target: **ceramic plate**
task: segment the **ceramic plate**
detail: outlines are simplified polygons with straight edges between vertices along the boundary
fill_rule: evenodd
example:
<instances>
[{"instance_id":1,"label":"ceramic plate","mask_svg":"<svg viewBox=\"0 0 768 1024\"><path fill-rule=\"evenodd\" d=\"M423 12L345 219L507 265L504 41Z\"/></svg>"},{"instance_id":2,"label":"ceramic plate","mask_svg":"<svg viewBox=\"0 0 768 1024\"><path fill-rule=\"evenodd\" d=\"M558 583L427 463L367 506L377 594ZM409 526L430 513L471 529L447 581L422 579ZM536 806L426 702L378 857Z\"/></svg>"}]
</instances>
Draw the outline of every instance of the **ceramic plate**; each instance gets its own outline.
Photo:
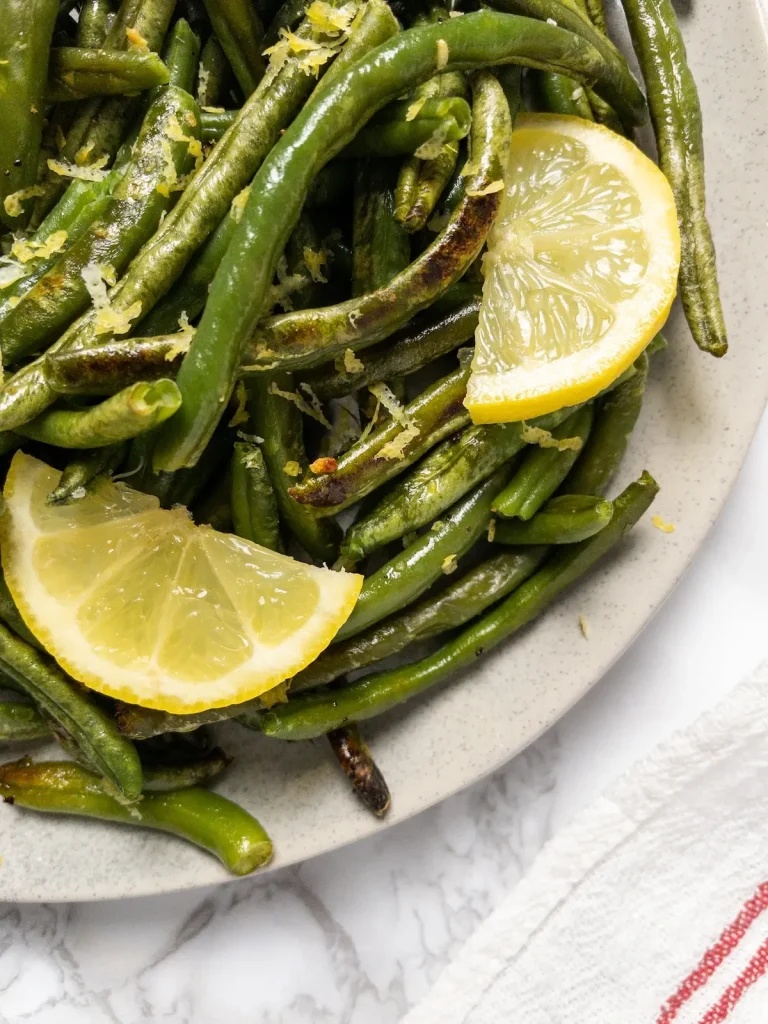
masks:
<instances>
[{"instance_id":1,"label":"ceramic plate","mask_svg":"<svg viewBox=\"0 0 768 1024\"><path fill-rule=\"evenodd\" d=\"M679 5L690 58L697 76L705 116L709 200L732 352L719 362L697 352L678 308L668 326L669 351L653 360L653 378L645 408L621 474L625 481L646 466L662 484L655 510L678 526L676 532L664 535L645 521L619 551L532 627L445 687L365 728L393 794L391 826L492 772L555 723L595 683L635 637L674 587L716 518L744 458L768 394L768 349L764 338L768 314L768 134L760 128L768 76L765 35L755 0L689 0ZM0 899L25 901L109 898L165 892L219 882L229 877L212 858L179 840L127 828L0 809ZM356 804L323 742L284 745L227 725L222 731L222 743L237 761L220 790L254 811L275 840L274 869L322 853L383 828ZM583 613L592 625L592 641L585 643L577 623Z\"/></svg>"}]
</instances>

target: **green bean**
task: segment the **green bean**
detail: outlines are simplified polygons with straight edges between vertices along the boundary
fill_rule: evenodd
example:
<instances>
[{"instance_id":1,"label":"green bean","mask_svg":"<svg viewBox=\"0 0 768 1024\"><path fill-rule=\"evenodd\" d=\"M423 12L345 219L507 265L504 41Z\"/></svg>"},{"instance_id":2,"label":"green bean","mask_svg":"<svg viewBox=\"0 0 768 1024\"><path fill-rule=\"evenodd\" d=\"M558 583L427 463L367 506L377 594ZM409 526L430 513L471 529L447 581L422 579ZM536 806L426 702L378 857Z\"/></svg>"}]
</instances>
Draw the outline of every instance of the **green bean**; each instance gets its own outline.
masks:
<instances>
[{"instance_id":1,"label":"green bean","mask_svg":"<svg viewBox=\"0 0 768 1024\"><path fill-rule=\"evenodd\" d=\"M31 699L36 707L53 723L56 734L70 740L89 765L106 778L130 801L139 797L142 784L142 774L138 756L131 742L120 735L114 722L88 699L84 690L66 676L46 654L37 651L13 634L4 626L0 624L0 667Z\"/></svg>"},{"instance_id":2,"label":"green bean","mask_svg":"<svg viewBox=\"0 0 768 1024\"><path fill-rule=\"evenodd\" d=\"M227 84L230 77L231 69L224 53L218 41L215 36L210 36L202 50L198 69L197 102L200 107L215 107L223 101L227 94Z\"/></svg>"},{"instance_id":3,"label":"green bean","mask_svg":"<svg viewBox=\"0 0 768 1024\"><path fill-rule=\"evenodd\" d=\"M367 807L378 817L383 817L387 812L391 804L391 795L386 782L359 730L353 725L329 731L328 738L332 750L340 766L350 781L354 791L363 803Z\"/></svg>"},{"instance_id":4,"label":"green bean","mask_svg":"<svg viewBox=\"0 0 768 1024\"><path fill-rule=\"evenodd\" d=\"M61 154L63 159L73 163L80 154L87 154L91 164L104 157L113 158L123 142L126 128L136 117L142 106L141 99L128 100L124 97L107 97L88 100L79 105L77 115L67 132L65 144ZM150 51L159 52L175 7L175 0L123 0L104 41L103 49L125 50L129 48L128 30L144 39ZM42 184L43 194L36 200L32 218L32 225L39 224L70 180L51 171Z\"/></svg>"},{"instance_id":5,"label":"green bean","mask_svg":"<svg viewBox=\"0 0 768 1024\"><path fill-rule=\"evenodd\" d=\"M564 494L549 500L529 521L511 519L497 522L494 537L495 543L518 545L532 544L539 545L563 545L576 543L595 535L607 526L613 514L613 502L593 496L578 494Z\"/></svg>"},{"instance_id":6,"label":"green bean","mask_svg":"<svg viewBox=\"0 0 768 1024\"><path fill-rule=\"evenodd\" d=\"M431 310L426 311L398 333L385 341L367 349L360 369L346 370L339 359L339 365L328 364L306 372L301 376L321 401L338 398L355 390L396 375L406 376L421 369L438 358L466 343L473 337L478 321L480 298L478 293L476 298L457 306L448 313L434 317Z\"/></svg>"},{"instance_id":7,"label":"green bean","mask_svg":"<svg viewBox=\"0 0 768 1024\"><path fill-rule=\"evenodd\" d=\"M133 740L144 740L169 733L185 733L194 731L206 725L216 724L230 719L241 713L250 713L262 710L265 706L259 697L232 707L214 708L201 712L184 715L180 715L123 703L118 704L115 715L118 728L121 734Z\"/></svg>"},{"instance_id":8,"label":"green bean","mask_svg":"<svg viewBox=\"0 0 768 1024\"><path fill-rule=\"evenodd\" d=\"M308 462L304 448L302 415L294 404L273 391L271 385L275 384L286 393L293 391L291 375L279 374L271 382L259 378L249 382L249 410L254 432L264 439L261 449L284 525L313 559L331 564L336 558L340 530L336 523L319 521L313 513L291 497L289 489L293 477L288 475L296 466L301 474L307 474Z\"/></svg>"},{"instance_id":9,"label":"green bean","mask_svg":"<svg viewBox=\"0 0 768 1024\"><path fill-rule=\"evenodd\" d=\"M681 233L680 293L687 321L696 344L703 350L717 357L723 356L728 349L727 334L718 288L715 251L706 214L702 117L697 88L687 61L684 43L671 0L622 0L636 54L646 83L660 166L669 180L675 197Z\"/></svg>"},{"instance_id":10,"label":"green bean","mask_svg":"<svg viewBox=\"0 0 768 1024\"><path fill-rule=\"evenodd\" d=\"M507 595L532 575L543 561L549 549L531 546L493 556L471 569L453 584L435 595L428 594L422 601L342 643L335 643L290 682L290 695L327 684L348 673L359 670L400 652L412 645L461 626Z\"/></svg>"},{"instance_id":11,"label":"green bean","mask_svg":"<svg viewBox=\"0 0 768 1024\"><path fill-rule=\"evenodd\" d=\"M451 284L460 278L479 253L498 209L501 193L495 186L503 177L509 146L511 122L505 97L496 79L488 72L480 72L473 81L475 100L472 126L473 174L467 177L467 190L443 231L417 259L383 288L332 307L272 317L258 326L249 344L247 362L272 367L310 366L325 361L348 348L354 350L385 338L420 310L428 306Z\"/></svg>"},{"instance_id":12,"label":"green bean","mask_svg":"<svg viewBox=\"0 0 768 1024\"><path fill-rule=\"evenodd\" d=\"M217 110L215 111L201 111L201 137L204 143L218 142L235 122L240 112L239 110Z\"/></svg>"},{"instance_id":13,"label":"green bean","mask_svg":"<svg viewBox=\"0 0 768 1024\"><path fill-rule=\"evenodd\" d=\"M594 89L631 125L644 125L647 121L647 109L645 99L623 56L610 41L605 34L594 27L589 18L568 0L489 0L490 6L519 15L523 15L544 20L551 19L557 24L583 38L599 52L604 61L607 74Z\"/></svg>"},{"instance_id":14,"label":"green bean","mask_svg":"<svg viewBox=\"0 0 768 1024\"><path fill-rule=\"evenodd\" d=\"M525 423L511 423L469 427L457 438L450 437L437 447L407 476L392 488L385 498L370 512L355 522L347 533L341 548L342 555L354 563L383 545L427 524L439 516L472 488L525 448ZM551 430L571 414L574 409L565 409L533 421L533 425Z\"/></svg>"},{"instance_id":15,"label":"green bean","mask_svg":"<svg viewBox=\"0 0 768 1024\"><path fill-rule=\"evenodd\" d=\"M45 357L43 365L47 384L60 395L111 395L132 384L174 376L189 343L189 335L177 334L146 338L113 339L91 349L58 351Z\"/></svg>"},{"instance_id":16,"label":"green bean","mask_svg":"<svg viewBox=\"0 0 768 1024\"><path fill-rule=\"evenodd\" d=\"M65 504L79 496L83 496L94 483L105 475L109 475L121 463L126 451L125 445L117 444L88 452L78 459L71 462L65 467L57 486L47 497L46 502L51 505Z\"/></svg>"},{"instance_id":17,"label":"green bean","mask_svg":"<svg viewBox=\"0 0 768 1024\"><path fill-rule=\"evenodd\" d=\"M393 213L393 168L385 162L366 160L359 162L355 185L353 227L353 295L359 296L385 286L410 263L410 242L407 235L395 219Z\"/></svg>"},{"instance_id":18,"label":"green bean","mask_svg":"<svg viewBox=\"0 0 768 1024\"><path fill-rule=\"evenodd\" d=\"M506 489L498 496L493 510L503 517L516 517L528 521L554 493L566 477L578 458L589 436L593 420L593 406L586 404L552 431L552 439L557 442L571 440L569 447L548 447L532 446Z\"/></svg>"},{"instance_id":19,"label":"green bean","mask_svg":"<svg viewBox=\"0 0 768 1024\"><path fill-rule=\"evenodd\" d=\"M242 350L258 319L263 315L275 269L310 186L319 169L342 149L354 131L396 96L433 75L438 53L448 53L447 71L506 62L533 63L589 80L606 74L605 64L595 49L577 36L548 24L482 10L439 25L412 30L375 49L327 87L321 86L315 101L308 102L259 169L241 222L214 280L203 317L178 377L184 400L180 415L161 431L154 459L159 468L170 470L194 462L210 437L232 390Z\"/></svg>"},{"instance_id":20,"label":"green bean","mask_svg":"<svg viewBox=\"0 0 768 1024\"><path fill-rule=\"evenodd\" d=\"M19 637L28 645L40 651L44 651L43 646L29 629L21 616L7 585L2 571L0 571L0 619ZM22 688L21 692L26 692Z\"/></svg>"},{"instance_id":21,"label":"green bean","mask_svg":"<svg viewBox=\"0 0 768 1024\"><path fill-rule=\"evenodd\" d=\"M181 396L175 383L167 378L151 382L142 382L132 385L95 406L83 410L51 409L18 429L22 435L43 443L63 448L86 449L110 446L137 436L157 427L177 411L181 403Z\"/></svg>"},{"instance_id":22,"label":"green bean","mask_svg":"<svg viewBox=\"0 0 768 1024\"><path fill-rule=\"evenodd\" d=\"M175 792L203 785L217 777L228 767L232 759L219 749L214 749L207 754L192 761L170 765L144 765L143 793L165 793Z\"/></svg>"},{"instance_id":23,"label":"green bean","mask_svg":"<svg viewBox=\"0 0 768 1024\"><path fill-rule=\"evenodd\" d=\"M47 100L55 102L68 102L81 100L96 96L107 96L132 94L169 83L169 70L155 53L128 52L63 47L52 49L46 90Z\"/></svg>"},{"instance_id":24,"label":"green bean","mask_svg":"<svg viewBox=\"0 0 768 1024\"><path fill-rule=\"evenodd\" d=\"M108 28L108 19L110 12L110 0L84 0L79 12L76 41L79 47L100 48L105 41Z\"/></svg>"},{"instance_id":25,"label":"green bean","mask_svg":"<svg viewBox=\"0 0 768 1024\"><path fill-rule=\"evenodd\" d=\"M342 688L299 696L258 716L244 715L238 721L271 737L287 740L302 740L314 738L353 721L363 721L390 709L444 680L456 671L475 664L478 658L537 617L569 586L586 573L605 554L615 546L649 507L659 489L653 478L645 473L616 499L614 515L609 525L595 536L578 544L562 548L539 570L502 602L428 657L414 664L368 677Z\"/></svg>"},{"instance_id":26,"label":"green bean","mask_svg":"<svg viewBox=\"0 0 768 1024\"><path fill-rule=\"evenodd\" d=\"M562 115L575 116L588 120L594 120L592 110L585 89L572 79L560 75L547 72L534 72L531 77L533 92L537 105L543 111Z\"/></svg>"},{"instance_id":27,"label":"green bean","mask_svg":"<svg viewBox=\"0 0 768 1024\"><path fill-rule=\"evenodd\" d=\"M277 72L267 74L256 92L245 104L238 122L211 154L162 225L135 259L109 297L114 310L124 313L140 301L144 313L149 311L226 213L231 202L249 180L278 137L282 126L297 110L312 87L312 79L294 62L288 62ZM11 426L5 420L28 419L42 412L54 399L54 394L47 385L39 363L34 363L11 379L0 393L0 431ZM332 81L336 69L343 75L347 60L354 60L397 30L397 24L384 0L370 0L354 23L345 49L325 77L324 82ZM59 341L58 346L86 347L100 341L92 310L76 321Z\"/></svg>"},{"instance_id":28,"label":"green bean","mask_svg":"<svg viewBox=\"0 0 768 1024\"><path fill-rule=\"evenodd\" d=\"M608 32L605 13L603 5L603 0L583 0L583 4L590 19L595 27L605 35L607 36Z\"/></svg>"},{"instance_id":29,"label":"green bean","mask_svg":"<svg viewBox=\"0 0 768 1024\"><path fill-rule=\"evenodd\" d=\"M402 224L406 223L410 211L416 200L420 175L423 162L419 157L409 156L404 162L400 170L396 187L395 195L394 214L397 221Z\"/></svg>"},{"instance_id":30,"label":"green bean","mask_svg":"<svg viewBox=\"0 0 768 1024\"><path fill-rule=\"evenodd\" d=\"M353 140L341 154L345 157L373 156L386 157L417 154L422 147L439 148L443 142L459 141L467 136L472 118L470 107L463 98L427 99L416 115L411 117L412 102L404 101L390 105L360 130Z\"/></svg>"},{"instance_id":31,"label":"green bean","mask_svg":"<svg viewBox=\"0 0 768 1024\"><path fill-rule=\"evenodd\" d=\"M216 36L225 54L245 97L249 96L254 92L264 75L265 67L262 55L264 31L250 0L204 0L206 9Z\"/></svg>"},{"instance_id":32,"label":"green bean","mask_svg":"<svg viewBox=\"0 0 768 1024\"><path fill-rule=\"evenodd\" d=\"M637 363L638 371L633 377L606 396L599 405L593 428L583 451L567 479L568 493L577 493L603 495L625 453L630 436L639 416L648 378L648 357L644 354Z\"/></svg>"},{"instance_id":33,"label":"green bean","mask_svg":"<svg viewBox=\"0 0 768 1024\"><path fill-rule=\"evenodd\" d=\"M201 249L167 293L139 324L140 329L150 335L169 334L178 328L182 316L194 321L205 306L209 287L232 237L242 211L237 198L233 202L229 212L210 236Z\"/></svg>"},{"instance_id":34,"label":"green bean","mask_svg":"<svg viewBox=\"0 0 768 1024\"><path fill-rule=\"evenodd\" d=\"M193 159L189 151L199 145L189 120L195 118L196 105L188 93L169 85L152 105L146 117L137 143L136 154L103 214L36 284L6 316L3 323L2 352L5 363L11 362L49 342L76 316L89 306L89 294L83 272L88 268L109 265L119 272L156 229L161 216L173 204L178 179L191 167ZM185 139L171 142L168 133L174 125ZM98 332L98 312L92 311Z\"/></svg>"},{"instance_id":35,"label":"green bean","mask_svg":"<svg viewBox=\"0 0 768 1024\"><path fill-rule=\"evenodd\" d=\"M51 733L50 727L44 718L31 705L3 700L0 704L0 742L15 742L36 740L49 737Z\"/></svg>"},{"instance_id":36,"label":"green bean","mask_svg":"<svg viewBox=\"0 0 768 1024\"><path fill-rule=\"evenodd\" d=\"M45 812L72 814L156 829L177 835L217 856L232 874L242 876L269 862L272 855L272 843L260 824L242 808L216 793L196 787L169 793L147 793L135 806L127 806L107 792L98 776L71 762L47 762L36 764L26 759L0 766L0 797L17 806Z\"/></svg>"},{"instance_id":37,"label":"green bean","mask_svg":"<svg viewBox=\"0 0 768 1024\"><path fill-rule=\"evenodd\" d=\"M403 410L402 422L393 419L355 444L337 460L335 471L306 477L299 483L289 488L289 493L295 504L310 505L316 517L332 515L356 502L404 471L428 450L467 424L468 416L463 405L470 368L462 367L430 386Z\"/></svg>"},{"instance_id":38,"label":"green bean","mask_svg":"<svg viewBox=\"0 0 768 1024\"><path fill-rule=\"evenodd\" d=\"M273 487L269 479L263 454L258 445L238 441L234 446L232 461L232 480L231 503L234 531L239 536L275 551L284 551L280 536L278 507Z\"/></svg>"},{"instance_id":39,"label":"green bean","mask_svg":"<svg viewBox=\"0 0 768 1024\"><path fill-rule=\"evenodd\" d=\"M164 56L164 60L169 72L169 79L172 84L190 93L194 91L198 62L200 55L200 40L184 18L179 18L176 22L167 42Z\"/></svg>"},{"instance_id":40,"label":"green bean","mask_svg":"<svg viewBox=\"0 0 768 1024\"><path fill-rule=\"evenodd\" d=\"M43 242L58 230L66 230L68 234L67 242L71 245L75 240L73 236L73 225L79 223L83 215L95 201L103 203L108 199L111 174L101 182L92 182L80 180L73 181L60 200L40 224L33 236L34 242ZM88 221L87 227L93 221ZM102 212L100 206L98 213Z\"/></svg>"},{"instance_id":41,"label":"green bean","mask_svg":"<svg viewBox=\"0 0 768 1024\"><path fill-rule=\"evenodd\" d=\"M338 642L347 639L413 602L443 574L454 571L458 561L487 530L491 515L491 504L509 478L510 470L506 465L486 479L452 508L444 520L436 520L430 529L365 580L353 612L335 635Z\"/></svg>"},{"instance_id":42,"label":"green bean","mask_svg":"<svg viewBox=\"0 0 768 1024\"><path fill-rule=\"evenodd\" d=\"M47 66L58 6L56 0L12 0L3 5L3 24L0 36L0 159L0 223L12 228L24 226L26 190L35 190L42 134Z\"/></svg>"}]
</instances>

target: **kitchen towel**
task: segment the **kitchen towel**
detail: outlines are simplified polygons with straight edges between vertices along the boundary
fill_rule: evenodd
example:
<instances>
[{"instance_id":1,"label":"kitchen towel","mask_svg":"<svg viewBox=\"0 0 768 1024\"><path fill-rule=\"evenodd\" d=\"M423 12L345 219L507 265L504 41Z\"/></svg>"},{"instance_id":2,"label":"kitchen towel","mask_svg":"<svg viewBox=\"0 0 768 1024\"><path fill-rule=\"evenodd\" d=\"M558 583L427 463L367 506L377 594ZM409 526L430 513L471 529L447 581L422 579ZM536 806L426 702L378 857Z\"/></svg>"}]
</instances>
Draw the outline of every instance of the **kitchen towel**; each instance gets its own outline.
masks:
<instances>
[{"instance_id":1,"label":"kitchen towel","mask_svg":"<svg viewBox=\"0 0 768 1024\"><path fill-rule=\"evenodd\" d=\"M718 707L656 749L546 846L526 877L474 935L425 1000L405 1017L403 1024L728 1024L768 1024L768 660Z\"/></svg>"}]
</instances>

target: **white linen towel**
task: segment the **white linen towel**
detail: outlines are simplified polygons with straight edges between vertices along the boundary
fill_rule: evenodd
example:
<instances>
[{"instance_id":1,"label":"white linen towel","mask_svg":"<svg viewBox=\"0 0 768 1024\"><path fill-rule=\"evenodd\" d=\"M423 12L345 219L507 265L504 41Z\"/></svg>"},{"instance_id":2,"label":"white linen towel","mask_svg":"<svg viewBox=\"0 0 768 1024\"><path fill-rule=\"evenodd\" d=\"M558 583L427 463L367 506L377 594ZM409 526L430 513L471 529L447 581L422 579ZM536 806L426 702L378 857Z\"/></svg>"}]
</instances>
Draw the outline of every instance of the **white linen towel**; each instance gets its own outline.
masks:
<instances>
[{"instance_id":1,"label":"white linen towel","mask_svg":"<svg viewBox=\"0 0 768 1024\"><path fill-rule=\"evenodd\" d=\"M548 844L520 884L481 927L442 975L426 1000L407 1015L403 1024L660 1024L768 1024L768 665L767 661L715 709L659 747Z\"/></svg>"}]
</instances>

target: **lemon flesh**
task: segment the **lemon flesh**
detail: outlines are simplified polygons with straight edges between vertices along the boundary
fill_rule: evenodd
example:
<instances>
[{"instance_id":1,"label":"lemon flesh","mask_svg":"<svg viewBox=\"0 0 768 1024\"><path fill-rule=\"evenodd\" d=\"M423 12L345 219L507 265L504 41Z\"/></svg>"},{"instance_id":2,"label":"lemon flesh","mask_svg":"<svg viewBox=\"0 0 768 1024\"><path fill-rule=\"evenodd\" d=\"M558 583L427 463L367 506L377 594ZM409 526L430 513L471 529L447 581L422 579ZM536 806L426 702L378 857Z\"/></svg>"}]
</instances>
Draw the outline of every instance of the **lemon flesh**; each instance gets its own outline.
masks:
<instances>
[{"instance_id":1,"label":"lemon flesh","mask_svg":"<svg viewBox=\"0 0 768 1024\"><path fill-rule=\"evenodd\" d=\"M45 497L56 485L61 473L20 452L13 459L4 490L6 505L0 532L3 568L12 594L27 625L68 673L94 690L128 701L178 714L243 702L272 688L309 664L330 642L353 608L363 581L359 575L312 567L237 537L193 524L185 509L162 510L157 499L120 484L105 482L93 493L66 506L47 506Z\"/></svg>"},{"instance_id":2,"label":"lemon flesh","mask_svg":"<svg viewBox=\"0 0 768 1024\"><path fill-rule=\"evenodd\" d=\"M520 421L588 400L623 373L663 326L676 292L680 242L674 199L666 177L634 144L597 124L572 117L542 114L520 116L513 134L502 202L483 261L484 288L466 404L474 422Z\"/></svg>"}]
</instances>

